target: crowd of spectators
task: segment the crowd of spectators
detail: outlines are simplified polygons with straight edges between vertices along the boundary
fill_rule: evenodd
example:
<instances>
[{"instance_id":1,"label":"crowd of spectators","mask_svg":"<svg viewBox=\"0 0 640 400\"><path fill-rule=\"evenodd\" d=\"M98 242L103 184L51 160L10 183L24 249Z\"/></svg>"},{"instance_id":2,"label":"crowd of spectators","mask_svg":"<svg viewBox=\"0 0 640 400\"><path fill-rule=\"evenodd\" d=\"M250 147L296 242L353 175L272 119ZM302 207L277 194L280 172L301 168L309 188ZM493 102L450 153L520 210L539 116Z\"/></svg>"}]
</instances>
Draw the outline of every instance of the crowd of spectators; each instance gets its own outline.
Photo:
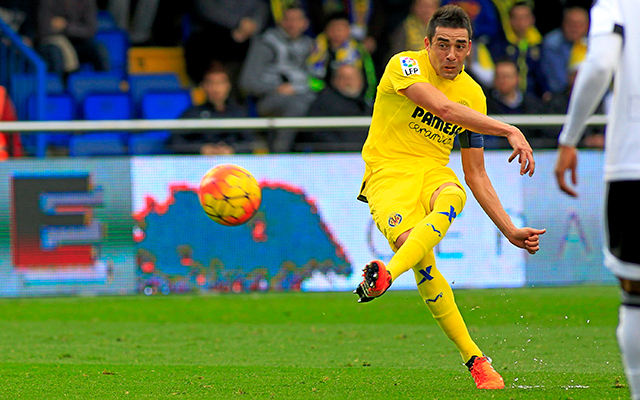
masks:
<instances>
[{"instance_id":1,"label":"crowd of spectators","mask_svg":"<svg viewBox=\"0 0 640 400\"><path fill-rule=\"evenodd\" d=\"M0 0L0 17L23 37L23 41L41 54L51 72L68 75L88 63L94 71L109 71L109 58L104 47L95 39L98 10L109 11L120 28L125 29L133 46L183 46L187 71L193 87L201 87L206 96L205 102L186 111L184 118L291 117L318 116L371 116L377 83L389 58L401 50L423 50L426 27L433 12L441 5L452 3L461 6L470 16L474 25L473 48L465 69L485 88L489 114L565 114L572 81L586 53L590 0L561 0L536 3L516 0L188 0L180 3L160 0ZM274 132L206 132L175 135L166 146L173 153L224 154L262 151L259 136L269 152L314 151L357 151L366 138L366 129L353 129L299 132L292 129L280 129ZM555 147L558 128L521 127L534 147ZM593 128L583 145L602 147L602 132ZM501 148L509 146L504 140L487 141L487 147Z\"/></svg>"}]
</instances>

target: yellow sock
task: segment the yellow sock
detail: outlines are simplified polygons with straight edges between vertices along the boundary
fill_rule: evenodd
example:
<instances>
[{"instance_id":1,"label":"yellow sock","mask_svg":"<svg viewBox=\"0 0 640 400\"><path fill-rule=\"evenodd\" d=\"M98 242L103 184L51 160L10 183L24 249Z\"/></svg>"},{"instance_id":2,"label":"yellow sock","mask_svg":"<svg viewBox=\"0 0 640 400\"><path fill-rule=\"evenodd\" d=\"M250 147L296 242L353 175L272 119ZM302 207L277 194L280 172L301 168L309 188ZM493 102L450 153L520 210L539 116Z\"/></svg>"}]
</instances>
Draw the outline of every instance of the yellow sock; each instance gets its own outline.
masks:
<instances>
[{"instance_id":1,"label":"yellow sock","mask_svg":"<svg viewBox=\"0 0 640 400\"><path fill-rule=\"evenodd\" d=\"M415 266L440 242L447 232L452 222L463 209L466 198L466 196L463 190L457 186L446 186L438 196L435 202L433 211L417 224L413 229L405 242L396 253L386 267L391 274L393 281L402 274Z\"/></svg>"},{"instance_id":2,"label":"yellow sock","mask_svg":"<svg viewBox=\"0 0 640 400\"><path fill-rule=\"evenodd\" d=\"M448 283L436 267L434 252L430 251L428 255L415 267L413 268L419 292L429 309L441 328L450 340L452 340L458 349L464 362L466 362L474 355L481 357L482 352L470 336L469 332L463 319L455 302L453 291Z\"/></svg>"}]
</instances>

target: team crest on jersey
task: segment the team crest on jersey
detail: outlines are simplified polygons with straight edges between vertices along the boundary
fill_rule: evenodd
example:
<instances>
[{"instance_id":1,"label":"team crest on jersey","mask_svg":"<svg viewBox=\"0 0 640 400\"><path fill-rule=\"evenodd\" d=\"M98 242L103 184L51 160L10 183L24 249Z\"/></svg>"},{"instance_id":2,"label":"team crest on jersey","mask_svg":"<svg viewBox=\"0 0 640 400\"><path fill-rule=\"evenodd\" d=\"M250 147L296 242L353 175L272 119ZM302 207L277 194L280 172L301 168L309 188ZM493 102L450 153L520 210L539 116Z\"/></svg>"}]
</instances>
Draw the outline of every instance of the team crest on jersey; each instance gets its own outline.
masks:
<instances>
[{"instance_id":1,"label":"team crest on jersey","mask_svg":"<svg viewBox=\"0 0 640 400\"><path fill-rule=\"evenodd\" d=\"M401 214L396 213L392 215L391 215L388 220L388 225L393 228L394 227L398 226L401 222L402 221L402 217Z\"/></svg>"},{"instance_id":2,"label":"team crest on jersey","mask_svg":"<svg viewBox=\"0 0 640 400\"><path fill-rule=\"evenodd\" d=\"M416 74L420 74L420 71L419 66L417 60L414 59L410 57L400 57L401 67L405 76L408 76Z\"/></svg>"}]
</instances>

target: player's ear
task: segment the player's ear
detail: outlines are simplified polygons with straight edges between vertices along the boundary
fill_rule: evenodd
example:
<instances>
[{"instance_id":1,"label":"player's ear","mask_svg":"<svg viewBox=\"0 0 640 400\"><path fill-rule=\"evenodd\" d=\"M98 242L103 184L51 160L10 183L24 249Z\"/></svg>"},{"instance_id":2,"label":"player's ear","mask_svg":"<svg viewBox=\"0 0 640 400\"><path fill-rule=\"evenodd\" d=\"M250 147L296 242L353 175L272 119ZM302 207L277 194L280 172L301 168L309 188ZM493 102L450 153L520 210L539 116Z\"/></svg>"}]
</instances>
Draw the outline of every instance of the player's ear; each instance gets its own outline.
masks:
<instances>
[{"instance_id":1,"label":"player's ear","mask_svg":"<svg viewBox=\"0 0 640 400\"><path fill-rule=\"evenodd\" d=\"M429 38L425 36L424 41L425 48L426 50L430 50L429 47L430 47L430 43Z\"/></svg>"},{"instance_id":2,"label":"player's ear","mask_svg":"<svg viewBox=\"0 0 640 400\"><path fill-rule=\"evenodd\" d=\"M472 49L472 42L473 41L469 40L468 49L466 56L468 57L471 53Z\"/></svg>"}]
</instances>

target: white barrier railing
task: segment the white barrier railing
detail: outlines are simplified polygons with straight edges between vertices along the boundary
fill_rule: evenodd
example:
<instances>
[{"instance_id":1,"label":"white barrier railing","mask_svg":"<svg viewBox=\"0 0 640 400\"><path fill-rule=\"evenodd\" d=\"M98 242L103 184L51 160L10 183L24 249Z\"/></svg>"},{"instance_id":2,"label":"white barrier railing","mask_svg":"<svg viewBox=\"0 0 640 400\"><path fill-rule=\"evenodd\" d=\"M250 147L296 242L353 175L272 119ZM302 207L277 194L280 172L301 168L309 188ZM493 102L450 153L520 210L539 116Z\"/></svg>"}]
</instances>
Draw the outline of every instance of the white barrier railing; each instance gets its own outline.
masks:
<instances>
[{"instance_id":1,"label":"white barrier railing","mask_svg":"<svg viewBox=\"0 0 640 400\"><path fill-rule=\"evenodd\" d=\"M181 119L159 120L111 120L89 121L85 120L63 121L36 121L0 122L0 132L21 132L30 133L44 132L127 131L167 130L174 131L206 130L255 129L301 128L316 130L320 128L343 128L368 127L371 121L371 117L305 117L303 118L249 118L227 119ZM512 125L521 126L558 126L563 124L565 120L565 115L514 115L504 116L492 115L491 117ZM591 125L605 125L607 120L605 115L594 115L587 122Z\"/></svg>"}]
</instances>

